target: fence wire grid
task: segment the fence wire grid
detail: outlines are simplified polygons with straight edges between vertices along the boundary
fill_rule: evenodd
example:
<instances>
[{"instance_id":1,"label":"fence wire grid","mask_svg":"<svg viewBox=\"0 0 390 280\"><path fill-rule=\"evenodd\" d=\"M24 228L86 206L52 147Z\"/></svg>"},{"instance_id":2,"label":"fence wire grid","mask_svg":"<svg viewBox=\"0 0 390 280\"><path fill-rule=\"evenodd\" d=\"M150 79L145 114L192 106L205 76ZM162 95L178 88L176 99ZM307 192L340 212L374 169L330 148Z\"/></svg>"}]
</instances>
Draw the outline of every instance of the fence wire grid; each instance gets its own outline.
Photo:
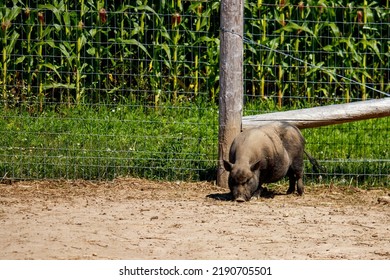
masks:
<instances>
[{"instance_id":1,"label":"fence wire grid","mask_svg":"<svg viewBox=\"0 0 390 280\"><path fill-rule=\"evenodd\" d=\"M133 176L163 180L215 180L218 146L218 123L220 0L191 1L82 1L21 1L13 0L0 7L1 58L0 159L0 175L5 179L111 179L120 176ZM360 1L345 3L341 1L259 1L247 0L244 9L244 115L249 115L387 97L389 93L390 14L389 3ZM356 185L389 185L390 171L388 141L389 117L303 130L308 150L325 169L320 173L306 161L306 180L331 180Z\"/></svg>"}]
</instances>

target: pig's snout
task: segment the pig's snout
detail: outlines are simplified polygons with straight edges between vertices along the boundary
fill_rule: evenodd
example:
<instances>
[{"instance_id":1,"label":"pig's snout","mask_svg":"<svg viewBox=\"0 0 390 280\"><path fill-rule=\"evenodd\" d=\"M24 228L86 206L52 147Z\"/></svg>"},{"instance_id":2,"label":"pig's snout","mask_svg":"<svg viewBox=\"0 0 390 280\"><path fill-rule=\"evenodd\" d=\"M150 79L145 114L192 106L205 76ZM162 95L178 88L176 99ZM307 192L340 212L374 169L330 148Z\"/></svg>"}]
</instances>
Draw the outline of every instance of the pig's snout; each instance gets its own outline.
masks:
<instances>
[{"instance_id":1,"label":"pig's snout","mask_svg":"<svg viewBox=\"0 0 390 280\"><path fill-rule=\"evenodd\" d=\"M234 186L231 190L232 190L232 195L233 201L240 202L245 202L250 200L252 195L252 194L249 187L247 185L243 184L243 185Z\"/></svg>"},{"instance_id":2,"label":"pig's snout","mask_svg":"<svg viewBox=\"0 0 390 280\"><path fill-rule=\"evenodd\" d=\"M243 202L247 201L244 197L240 196L236 198L235 201L240 203Z\"/></svg>"},{"instance_id":3,"label":"pig's snout","mask_svg":"<svg viewBox=\"0 0 390 280\"><path fill-rule=\"evenodd\" d=\"M237 202L245 202L250 200L251 196L247 189L245 188L239 187L236 192L235 192L233 196L234 196L234 200Z\"/></svg>"}]
</instances>

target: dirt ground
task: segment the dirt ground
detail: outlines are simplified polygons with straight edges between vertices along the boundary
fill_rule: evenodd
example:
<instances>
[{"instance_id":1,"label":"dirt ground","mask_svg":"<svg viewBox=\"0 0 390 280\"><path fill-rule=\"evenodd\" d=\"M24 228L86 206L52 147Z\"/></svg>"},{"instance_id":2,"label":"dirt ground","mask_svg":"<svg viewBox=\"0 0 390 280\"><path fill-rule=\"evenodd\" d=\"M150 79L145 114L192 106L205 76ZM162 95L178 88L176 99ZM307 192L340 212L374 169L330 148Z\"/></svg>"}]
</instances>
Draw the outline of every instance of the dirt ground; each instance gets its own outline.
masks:
<instances>
[{"instance_id":1,"label":"dirt ground","mask_svg":"<svg viewBox=\"0 0 390 280\"><path fill-rule=\"evenodd\" d=\"M0 184L0 259L215 259L390 259L390 189L363 190L352 187L340 187L328 185L307 186L305 196L285 195L286 186L273 186L274 195L244 203L229 202L227 191L209 183L157 182L128 178L122 178L107 182L65 181L29 181Z\"/></svg>"}]
</instances>

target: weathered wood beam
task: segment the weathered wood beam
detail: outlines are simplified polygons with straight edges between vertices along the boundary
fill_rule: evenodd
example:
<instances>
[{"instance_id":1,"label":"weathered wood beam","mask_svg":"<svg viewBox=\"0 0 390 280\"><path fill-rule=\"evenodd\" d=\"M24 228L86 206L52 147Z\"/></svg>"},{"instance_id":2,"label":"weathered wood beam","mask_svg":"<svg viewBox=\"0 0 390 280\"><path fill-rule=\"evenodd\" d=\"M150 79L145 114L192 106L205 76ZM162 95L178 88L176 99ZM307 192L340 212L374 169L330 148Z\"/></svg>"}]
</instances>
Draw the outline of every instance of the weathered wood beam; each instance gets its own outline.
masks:
<instances>
[{"instance_id":1,"label":"weathered wood beam","mask_svg":"<svg viewBox=\"0 0 390 280\"><path fill-rule=\"evenodd\" d=\"M286 121L295 125L301 129L318 127L368 119L385 117L390 116L390 98L384 98L365 101L361 101L344 104L331 105L312 108L270 113L266 114L247 116L243 117L243 129L247 129L268 123L271 121Z\"/></svg>"},{"instance_id":2,"label":"weathered wood beam","mask_svg":"<svg viewBox=\"0 0 390 280\"><path fill-rule=\"evenodd\" d=\"M243 108L243 22L244 0L221 0L221 12L220 57L220 84L219 107L219 147L217 178L217 184L221 187L228 187L228 173L223 166L223 159L227 159L231 143L237 135L241 132Z\"/></svg>"}]
</instances>

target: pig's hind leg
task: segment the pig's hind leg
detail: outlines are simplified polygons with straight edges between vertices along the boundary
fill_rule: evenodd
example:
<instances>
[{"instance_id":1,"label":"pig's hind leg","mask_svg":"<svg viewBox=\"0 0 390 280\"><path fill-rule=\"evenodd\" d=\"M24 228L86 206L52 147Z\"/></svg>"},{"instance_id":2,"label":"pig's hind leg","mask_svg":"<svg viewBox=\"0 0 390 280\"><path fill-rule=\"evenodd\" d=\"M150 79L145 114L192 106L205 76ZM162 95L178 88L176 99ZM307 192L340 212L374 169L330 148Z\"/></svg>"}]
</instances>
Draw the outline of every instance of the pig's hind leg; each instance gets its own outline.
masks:
<instances>
[{"instance_id":1,"label":"pig's hind leg","mask_svg":"<svg viewBox=\"0 0 390 280\"><path fill-rule=\"evenodd\" d=\"M287 175L289 179L289 187L287 191L287 194L291 194L295 192L296 186L296 181L297 181L293 170L291 169L290 169L287 174Z\"/></svg>"},{"instance_id":2,"label":"pig's hind leg","mask_svg":"<svg viewBox=\"0 0 390 280\"><path fill-rule=\"evenodd\" d=\"M295 192L296 187L297 185L297 193L300 195L302 195L304 191L303 181L302 176L303 178L303 171L299 170L295 171L291 169L290 169L287 174L289 178L289 187L287 191L287 194L291 194Z\"/></svg>"}]
</instances>

